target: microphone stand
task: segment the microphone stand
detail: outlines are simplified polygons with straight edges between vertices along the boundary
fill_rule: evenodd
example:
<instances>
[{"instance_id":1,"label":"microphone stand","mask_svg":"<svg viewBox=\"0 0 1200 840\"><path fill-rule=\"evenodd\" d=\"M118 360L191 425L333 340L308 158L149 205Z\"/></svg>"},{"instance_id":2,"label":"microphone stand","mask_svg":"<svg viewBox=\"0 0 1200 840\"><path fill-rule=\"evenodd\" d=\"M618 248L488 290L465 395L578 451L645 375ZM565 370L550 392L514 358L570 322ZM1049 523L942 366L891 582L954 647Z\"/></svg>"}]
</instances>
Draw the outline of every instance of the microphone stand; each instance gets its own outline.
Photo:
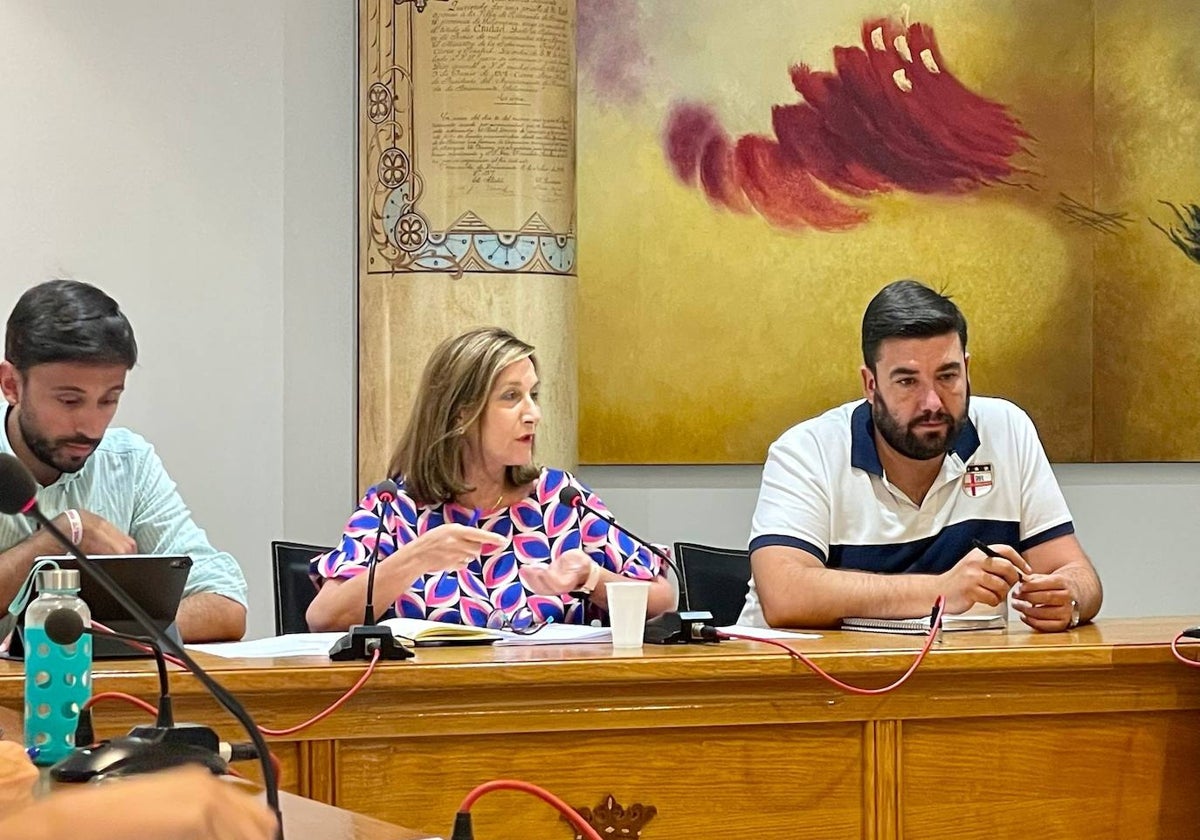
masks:
<instances>
[{"instance_id":1,"label":"microphone stand","mask_svg":"<svg viewBox=\"0 0 1200 840\"><path fill-rule=\"evenodd\" d=\"M370 661L378 649L380 660L401 660L414 657L415 653L398 642L390 628L376 623L373 601L373 592L375 571L378 561L380 542L384 530L386 510L388 503L387 497L379 493L380 504L378 512L379 522L374 546L368 564L366 601L363 624L351 626L347 634L338 639L329 651L329 658L333 661Z\"/></svg>"},{"instance_id":2,"label":"microphone stand","mask_svg":"<svg viewBox=\"0 0 1200 840\"><path fill-rule=\"evenodd\" d=\"M103 627L85 628L80 617L73 611L62 609L51 612L46 621L47 635L52 642L61 645L73 644L84 634L112 637L152 652L156 661L160 690L156 724L134 726L128 735L94 743L91 708L81 709L76 730L76 751L53 766L49 774L55 781L71 783L89 781L110 771L117 771L134 756L155 755L152 759L140 758L135 762L147 767L167 767L182 763L197 763L216 773L228 773L228 765L220 753L220 743L217 733L210 727L197 724L175 725L165 659L160 647L153 639L116 632Z\"/></svg>"},{"instance_id":3,"label":"microphone stand","mask_svg":"<svg viewBox=\"0 0 1200 840\"><path fill-rule=\"evenodd\" d=\"M240 703L191 658L182 645L177 643L155 625L148 615L111 577L101 564L94 563L42 513L36 502L36 496L31 496L21 512L33 518L62 545L67 552L78 561L80 569L103 588L140 624L146 629L159 646L181 660L217 701L243 726L258 752L264 784L267 805L275 812L278 822L277 840L283 840L283 822L279 802L278 780L266 742L253 719Z\"/></svg>"},{"instance_id":4,"label":"microphone stand","mask_svg":"<svg viewBox=\"0 0 1200 840\"><path fill-rule=\"evenodd\" d=\"M578 507L596 516L647 549L674 571L679 582L683 610L667 612L645 623L644 641L653 644L717 643L721 640L715 627L713 614L706 610L691 610L684 574L666 553L626 528L615 520L589 505L577 489L568 485L560 493L560 501L572 507Z\"/></svg>"}]
</instances>

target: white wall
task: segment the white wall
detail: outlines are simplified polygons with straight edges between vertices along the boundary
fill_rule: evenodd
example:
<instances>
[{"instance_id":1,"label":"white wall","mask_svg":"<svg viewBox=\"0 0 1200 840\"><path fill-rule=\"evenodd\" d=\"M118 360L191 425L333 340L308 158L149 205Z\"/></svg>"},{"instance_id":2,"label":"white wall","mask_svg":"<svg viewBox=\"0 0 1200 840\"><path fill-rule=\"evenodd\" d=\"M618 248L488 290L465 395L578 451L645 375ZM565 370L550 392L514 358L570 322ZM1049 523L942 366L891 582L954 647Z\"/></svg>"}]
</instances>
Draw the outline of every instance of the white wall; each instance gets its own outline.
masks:
<instances>
[{"instance_id":1,"label":"white wall","mask_svg":"<svg viewBox=\"0 0 1200 840\"><path fill-rule=\"evenodd\" d=\"M1105 588L1104 617L1200 614L1200 464L1073 464L1054 467L1085 549L1096 565ZM761 474L759 466L680 467L592 467L581 467L579 476L601 496L627 527L647 538L664 544L684 540L726 547L745 547Z\"/></svg>"},{"instance_id":2,"label":"white wall","mask_svg":"<svg viewBox=\"0 0 1200 840\"><path fill-rule=\"evenodd\" d=\"M354 3L337 0L285 0L283 161L283 372L284 378L283 481L276 495L283 505L283 527L279 533L290 539L327 545L337 540L355 497L354 445L355 427L355 197L355 108L356 60ZM269 597L261 611L271 613Z\"/></svg>"},{"instance_id":3,"label":"white wall","mask_svg":"<svg viewBox=\"0 0 1200 840\"><path fill-rule=\"evenodd\" d=\"M105 287L123 304L134 324L144 354L117 419L155 441L203 527L241 560L251 586L251 635L272 628L267 543L280 535L323 543L337 537L354 494L354 3L329 0L129 0L36 2L0 0L0 254L0 311L6 314L22 289L52 275L69 274ZM1200 465L1077 465L1058 468L1082 538L1107 583L1106 615L1198 612L1196 547L1200 541ZM580 471L631 527L660 542L683 539L742 546L757 490L759 467L587 467Z\"/></svg>"}]
</instances>

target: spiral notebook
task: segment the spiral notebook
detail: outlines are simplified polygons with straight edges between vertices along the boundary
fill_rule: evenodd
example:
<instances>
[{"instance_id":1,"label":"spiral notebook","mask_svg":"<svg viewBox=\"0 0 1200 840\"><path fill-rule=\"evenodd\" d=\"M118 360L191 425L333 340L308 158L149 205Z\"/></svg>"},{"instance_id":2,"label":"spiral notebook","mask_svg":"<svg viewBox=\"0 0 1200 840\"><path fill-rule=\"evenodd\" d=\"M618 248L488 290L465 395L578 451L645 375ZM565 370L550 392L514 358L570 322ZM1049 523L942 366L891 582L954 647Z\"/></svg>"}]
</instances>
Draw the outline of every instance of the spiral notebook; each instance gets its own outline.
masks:
<instances>
[{"instance_id":1,"label":"spiral notebook","mask_svg":"<svg viewBox=\"0 0 1200 840\"><path fill-rule=\"evenodd\" d=\"M929 634L931 620L929 615L921 618L897 619L850 617L842 619L841 629L846 630L917 635ZM997 614L985 615L959 614L961 615L944 615L942 622L942 630L949 632L954 631L1006 629L1006 616Z\"/></svg>"}]
</instances>

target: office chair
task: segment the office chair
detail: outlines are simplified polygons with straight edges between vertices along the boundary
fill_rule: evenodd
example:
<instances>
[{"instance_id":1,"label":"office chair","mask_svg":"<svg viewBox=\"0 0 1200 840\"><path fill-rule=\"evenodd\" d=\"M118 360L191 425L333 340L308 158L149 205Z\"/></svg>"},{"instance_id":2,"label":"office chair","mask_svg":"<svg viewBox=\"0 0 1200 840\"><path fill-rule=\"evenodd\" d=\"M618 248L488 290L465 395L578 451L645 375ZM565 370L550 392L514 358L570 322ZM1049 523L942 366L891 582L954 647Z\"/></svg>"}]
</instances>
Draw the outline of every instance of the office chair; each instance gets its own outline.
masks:
<instances>
[{"instance_id":1,"label":"office chair","mask_svg":"<svg viewBox=\"0 0 1200 840\"><path fill-rule=\"evenodd\" d=\"M751 575L749 553L745 550L719 548L677 541L674 545L674 556L683 576L681 583L692 609L705 609L713 613L715 626L735 625L745 603Z\"/></svg>"},{"instance_id":2,"label":"office chair","mask_svg":"<svg viewBox=\"0 0 1200 840\"><path fill-rule=\"evenodd\" d=\"M271 543L275 608L275 635L309 632L305 616L307 608L314 598L317 590L309 574L310 561L318 555L330 551L331 547L278 540Z\"/></svg>"}]
</instances>

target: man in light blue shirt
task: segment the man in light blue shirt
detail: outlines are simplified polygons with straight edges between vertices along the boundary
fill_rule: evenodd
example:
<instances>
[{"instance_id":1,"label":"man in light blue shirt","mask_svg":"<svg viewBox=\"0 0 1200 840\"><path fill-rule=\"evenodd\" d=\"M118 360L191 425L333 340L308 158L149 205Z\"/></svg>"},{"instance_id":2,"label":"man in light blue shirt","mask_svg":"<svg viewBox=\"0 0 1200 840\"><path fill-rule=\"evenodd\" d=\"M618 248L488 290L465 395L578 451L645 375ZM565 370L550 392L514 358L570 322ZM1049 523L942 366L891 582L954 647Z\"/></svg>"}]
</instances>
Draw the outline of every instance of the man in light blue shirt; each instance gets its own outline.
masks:
<instances>
[{"instance_id":1,"label":"man in light blue shirt","mask_svg":"<svg viewBox=\"0 0 1200 840\"><path fill-rule=\"evenodd\" d=\"M7 323L4 361L0 365L0 387L9 405L0 437L0 450L17 456L39 481L38 504L88 555L144 553L191 556L193 564L176 620L184 642L234 640L244 635L247 597L244 575L232 555L215 550L195 522L152 446L142 437L124 428L109 428L125 386L126 375L138 358L132 328L114 300L92 285L68 280L53 280L30 289L20 298ZM63 553L49 534L36 531L29 519L3 516L0 520L0 604L7 605L28 574L35 557Z\"/></svg>"}]
</instances>

